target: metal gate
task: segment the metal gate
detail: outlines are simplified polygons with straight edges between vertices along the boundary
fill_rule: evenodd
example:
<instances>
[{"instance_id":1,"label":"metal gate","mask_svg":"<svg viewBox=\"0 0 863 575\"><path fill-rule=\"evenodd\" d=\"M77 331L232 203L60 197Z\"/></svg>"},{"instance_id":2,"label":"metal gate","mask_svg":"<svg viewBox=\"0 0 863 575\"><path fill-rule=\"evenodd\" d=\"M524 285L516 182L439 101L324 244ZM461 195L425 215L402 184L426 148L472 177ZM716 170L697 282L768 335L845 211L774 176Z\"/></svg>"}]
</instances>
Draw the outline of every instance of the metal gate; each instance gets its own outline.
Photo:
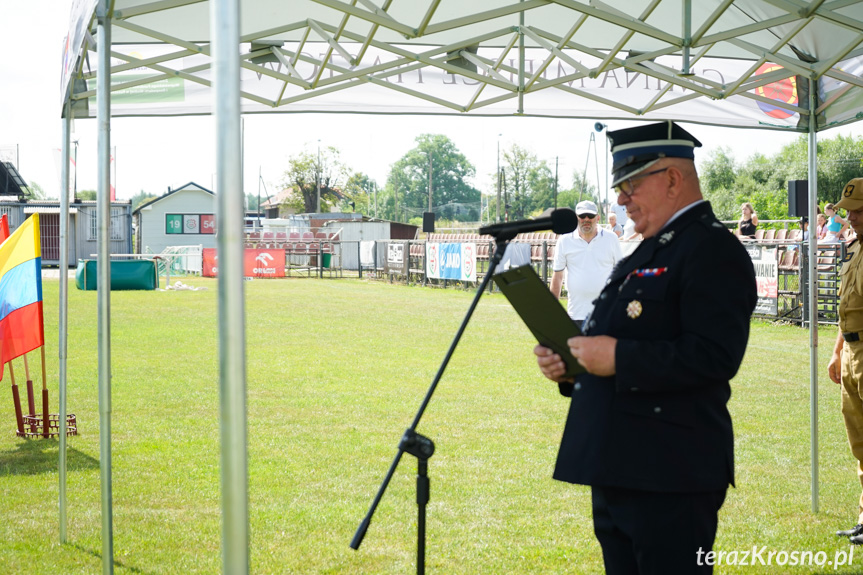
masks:
<instances>
[{"instance_id":1,"label":"metal gate","mask_svg":"<svg viewBox=\"0 0 863 575\"><path fill-rule=\"evenodd\" d=\"M52 214L40 213L40 228L41 256L43 263L47 261L58 262L60 258L59 223L59 214Z\"/></svg>"}]
</instances>

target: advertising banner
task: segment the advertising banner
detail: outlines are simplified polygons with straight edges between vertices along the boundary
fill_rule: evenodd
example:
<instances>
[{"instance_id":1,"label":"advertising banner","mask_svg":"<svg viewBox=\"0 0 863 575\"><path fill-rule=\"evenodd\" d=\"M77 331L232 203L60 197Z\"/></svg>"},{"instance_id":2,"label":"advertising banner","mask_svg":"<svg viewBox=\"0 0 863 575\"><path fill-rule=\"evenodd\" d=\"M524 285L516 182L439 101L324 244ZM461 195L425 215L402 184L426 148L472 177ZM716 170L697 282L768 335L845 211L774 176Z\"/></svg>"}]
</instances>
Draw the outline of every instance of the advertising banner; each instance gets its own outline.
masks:
<instances>
[{"instance_id":1,"label":"advertising banner","mask_svg":"<svg viewBox=\"0 0 863 575\"><path fill-rule=\"evenodd\" d=\"M218 268L217 267L217 261L218 257L216 248L203 248L203 255L202 276L207 277L217 277Z\"/></svg>"},{"instance_id":2,"label":"advertising banner","mask_svg":"<svg viewBox=\"0 0 863 575\"><path fill-rule=\"evenodd\" d=\"M391 242L387 244L387 262L386 269L388 273L407 274L408 272L408 259L406 252L406 245L403 243L397 243Z\"/></svg>"},{"instance_id":3,"label":"advertising banner","mask_svg":"<svg viewBox=\"0 0 863 575\"><path fill-rule=\"evenodd\" d=\"M476 243L443 243L427 242L426 247L427 274L429 278L438 279L448 279L464 281L476 281Z\"/></svg>"},{"instance_id":4,"label":"advertising banner","mask_svg":"<svg viewBox=\"0 0 863 575\"><path fill-rule=\"evenodd\" d=\"M281 249L277 250L259 249L245 249L244 254L244 277L285 277L285 251ZM203 248L203 263L202 276L207 277L218 277L218 258L216 248Z\"/></svg>"},{"instance_id":5,"label":"advertising banner","mask_svg":"<svg viewBox=\"0 0 863 575\"><path fill-rule=\"evenodd\" d=\"M285 251L282 249L275 250L263 249L246 249L244 252L244 277L285 277Z\"/></svg>"},{"instance_id":6,"label":"advertising banner","mask_svg":"<svg viewBox=\"0 0 863 575\"><path fill-rule=\"evenodd\" d=\"M761 315L778 315L778 272L777 249L754 245L747 245L746 249L752 259L756 277L758 299L754 313Z\"/></svg>"},{"instance_id":7,"label":"advertising banner","mask_svg":"<svg viewBox=\"0 0 863 575\"><path fill-rule=\"evenodd\" d=\"M670 115L680 121L741 126L800 130L799 95L794 74L771 83L757 85L746 94L719 99L703 97L692 89L709 82L709 88L731 85L751 73L752 60L701 57L693 70L698 79L677 86L636 71L611 67L594 78L580 75L582 67L590 68L601 63L601 56L563 49L569 57L554 59L523 99L523 113L527 115L598 118L616 117L622 109L652 108L657 98L662 105L644 115L644 119L664 119ZM261 64L265 71L241 68L241 90L256 97L242 99L242 112L304 111L323 112L346 109L370 113L449 113L433 100L461 102L473 99L479 81L430 66L397 74L380 73L380 82L352 82L348 96L345 90L318 90L312 98L304 82L313 82L320 72L315 60L324 57L332 48L325 43L308 41L301 44L286 41L282 48L288 55L303 51L292 72L277 61ZM114 116L205 114L212 113L212 60L206 53L176 55L176 45L127 44L114 46L111 105ZM332 53L330 64L359 72L364 68L393 64L399 59L392 51L342 40L346 53ZM507 90L490 84L483 90L489 101L464 113L473 115L507 115L513 113L515 104ZM155 75L141 63L164 57L163 65L182 70L200 80L194 81L172 74ZM545 48L525 48L525 67L531 71L542 67L549 55ZM849 86L845 81L821 79L821 93L838 95ZM679 68L679 56L660 55L650 61L658 67ZM498 47L480 47L477 56L492 62L503 57ZM781 73L783 67L766 62L756 71L756 75ZM515 69L503 72L498 80L511 83L518 81ZM843 108L851 115L860 109L858 101L850 98ZM364 52L363 64L356 66L344 56ZM404 98L403 90L422 92L429 98ZM855 73L857 62L853 59L840 65L851 74ZM423 51L418 46L393 45L408 52ZM96 107L91 104L87 112L77 112L95 118ZM285 83L285 74L293 75L298 81ZM88 79L88 90L95 90L95 79ZM334 68L326 73L334 78Z\"/></svg>"}]
</instances>

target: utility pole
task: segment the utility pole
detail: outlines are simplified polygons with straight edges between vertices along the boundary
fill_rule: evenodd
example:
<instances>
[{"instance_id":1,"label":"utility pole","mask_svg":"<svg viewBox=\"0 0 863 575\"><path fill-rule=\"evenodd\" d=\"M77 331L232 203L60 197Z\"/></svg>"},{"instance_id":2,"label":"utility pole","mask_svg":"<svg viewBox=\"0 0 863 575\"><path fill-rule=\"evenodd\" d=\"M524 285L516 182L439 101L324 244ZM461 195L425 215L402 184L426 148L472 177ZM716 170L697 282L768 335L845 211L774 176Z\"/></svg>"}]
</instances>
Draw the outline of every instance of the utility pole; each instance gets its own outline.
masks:
<instances>
[{"instance_id":1,"label":"utility pole","mask_svg":"<svg viewBox=\"0 0 863 575\"><path fill-rule=\"evenodd\" d=\"M75 169L73 189L73 201L77 203L77 155L79 140L74 140L73 142L75 147L75 151L74 158Z\"/></svg>"},{"instance_id":2,"label":"utility pole","mask_svg":"<svg viewBox=\"0 0 863 575\"><path fill-rule=\"evenodd\" d=\"M497 167L496 171L497 185L497 196L496 217L496 221L499 222L501 221L501 212L500 208L501 200L501 182L500 159L500 138L502 134L498 134L497 151Z\"/></svg>"},{"instance_id":3,"label":"utility pole","mask_svg":"<svg viewBox=\"0 0 863 575\"><path fill-rule=\"evenodd\" d=\"M317 189L316 198L316 213L321 213L321 167L320 144L320 139L318 139L318 158L316 168L316 185Z\"/></svg>"},{"instance_id":4,"label":"utility pole","mask_svg":"<svg viewBox=\"0 0 863 575\"><path fill-rule=\"evenodd\" d=\"M430 152L429 155L429 165L428 188L429 192L428 203L428 211L431 212L433 211L433 203L432 199L433 195L432 181L433 167L433 160Z\"/></svg>"},{"instance_id":5,"label":"utility pole","mask_svg":"<svg viewBox=\"0 0 863 575\"><path fill-rule=\"evenodd\" d=\"M557 209L558 205L557 204L558 178L558 158L556 155L555 162L555 178L553 191L554 203L554 209Z\"/></svg>"}]
</instances>

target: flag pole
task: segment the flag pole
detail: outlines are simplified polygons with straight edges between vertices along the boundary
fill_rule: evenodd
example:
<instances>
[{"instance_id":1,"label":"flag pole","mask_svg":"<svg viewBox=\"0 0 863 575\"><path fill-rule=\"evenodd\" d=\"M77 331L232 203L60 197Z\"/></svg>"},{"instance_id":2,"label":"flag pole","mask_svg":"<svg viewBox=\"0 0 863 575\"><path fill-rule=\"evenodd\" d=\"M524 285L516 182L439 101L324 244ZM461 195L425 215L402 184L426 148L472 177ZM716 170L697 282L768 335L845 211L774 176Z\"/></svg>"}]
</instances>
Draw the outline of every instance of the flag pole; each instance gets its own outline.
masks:
<instances>
[{"instance_id":1,"label":"flag pole","mask_svg":"<svg viewBox=\"0 0 863 575\"><path fill-rule=\"evenodd\" d=\"M33 383L29 373L29 365L27 359L26 352L23 355L25 369L26 385L28 405L28 415L31 417L35 417L35 403ZM33 424L31 418L31 427L30 431L35 433L36 429L35 424Z\"/></svg>"},{"instance_id":2,"label":"flag pole","mask_svg":"<svg viewBox=\"0 0 863 575\"><path fill-rule=\"evenodd\" d=\"M12 384L12 388L13 398L16 416L17 430L19 436L24 436L23 418L18 387L15 382L14 373L11 360L7 364Z\"/></svg>"},{"instance_id":3,"label":"flag pole","mask_svg":"<svg viewBox=\"0 0 863 575\"><path fill-rule=\"evenodd\" d=\"M49 397L46 379L46 368L45 347L44 343L40 348L41 352L42 384L42 399L43 421L43 438L49 438Z\"/></svg>"}]
</instances>

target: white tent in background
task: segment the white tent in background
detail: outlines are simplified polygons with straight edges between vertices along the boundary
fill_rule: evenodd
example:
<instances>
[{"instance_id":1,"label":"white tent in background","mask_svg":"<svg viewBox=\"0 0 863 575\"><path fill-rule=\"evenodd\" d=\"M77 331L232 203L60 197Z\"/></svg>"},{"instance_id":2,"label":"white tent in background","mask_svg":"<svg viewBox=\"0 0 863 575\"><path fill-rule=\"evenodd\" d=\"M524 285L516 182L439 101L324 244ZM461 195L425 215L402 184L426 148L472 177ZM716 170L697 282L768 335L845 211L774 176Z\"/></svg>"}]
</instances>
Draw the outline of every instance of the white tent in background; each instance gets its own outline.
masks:
<instances>
[{"instance_id":1,"label":"white tent in background","mask_svg":"<svg viewBox=\"0 0 863 575\"><path fill-rule=\"evenodd\" d=\"M855 121L863 114L863 3L856 0L437 0L290 0L75 0L63 58L61 92L65 122L63 150L68 160L68 124L71 117L99 119L99 201L107 206L110 116L215 114L219 133L217 148L219 219L224 558L226 572L247 572L245 373L241 267L240 113L327 112L533 116L603 119L667 120L809 133L810 219L814 220L816 132ZM110 378L109 307L107 249L103 250L100 235L99 370L103 481L103 562L109 571L113 565L110 475ZM817 511L817 334L811 321L812 507ZM61 412L65 414L65 283L61 283ZM65 536L65 443L61 447L61 541ZM814 267L814 245L809 246L810 273Z\"/></svg>"}]
</instances>

